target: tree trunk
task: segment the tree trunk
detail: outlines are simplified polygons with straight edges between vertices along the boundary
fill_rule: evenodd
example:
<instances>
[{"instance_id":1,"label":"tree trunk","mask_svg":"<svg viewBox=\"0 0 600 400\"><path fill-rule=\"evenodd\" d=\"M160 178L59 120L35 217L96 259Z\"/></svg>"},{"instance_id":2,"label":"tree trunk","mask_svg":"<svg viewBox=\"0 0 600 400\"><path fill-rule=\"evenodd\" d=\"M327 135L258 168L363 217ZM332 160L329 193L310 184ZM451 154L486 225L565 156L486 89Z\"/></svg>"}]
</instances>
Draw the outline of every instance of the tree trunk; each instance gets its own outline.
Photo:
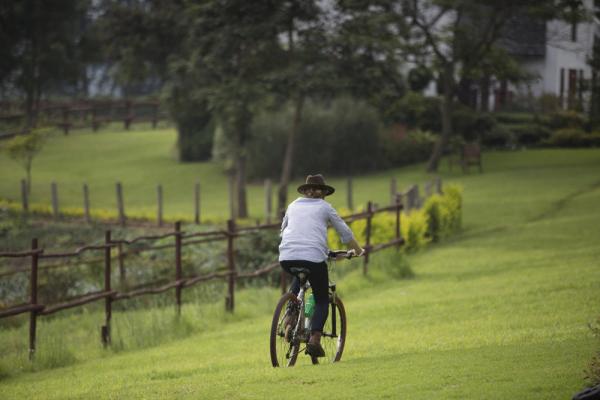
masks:
<instances>
[{"instance_id":1,"label":"tree trunk","mask_svg":"<svg viewBox=\"0 0 600 400\"><path fill-rule=\"evenodd\" d=\"M28 198L31 194L31 174L32 160L28 160L25 167L26 171L26 187Z\"/></svg>"},{"instance_id":2,"label":"tree trunk","mask_svg":"<svg viewBox=\"0 0 600 400\"><path fill-rule=\"evenodd\" d=\"M304 101L304 96L301 94L295 103L293 120L291 129L289 130L288 135L280 182L278 193L278 204L277 208L278 216L284 211L287 205L287 190L290 180L293 161L293 156L295 144L295 138L297 135L302 117Z\"/></svg>"},{"instance_id":3,"label":"tree trunk","mask_svg":"<svg viewBox=\"0 0 600 400\"><path fill-rule=\"evenodd\" d=\"M482 78L480 83L481 97L480 110L484 112L486 112L490 111L489 103L490 85L490 78L489 76L486 72L483 78Z\"/></svg>"},{"instance_id":4,"label":"tree trunk","mask_svg":"<svg viewBox=\"0 0 600 400\"><path fill-rule=\"evenodd\" d=\"M454 93L453 92L453 69L451 65L444 68L443 85L443 100L441 105L442 119L442 132L435 144L427 166L427 173L436 172L438 168L440 160L443 155L452 132L452 101Z\"/></svg>"},{"instance_id":5,"label":"tree trunk","mask_svg":"<svg viewBox=\"0 0 600 400\"><path fill-rule=\"evenodd\" d=\"M247 218L248 216L247 204L246 187L246 156L244 153L244 149L239 149L236 159L236 171L235 171L237 203L237 218Z\"/></svg>"},{"instance_id":6,"label":"tree trunk","mask_svg":"<svg viewBox=\"0 0 600 400\"><path fill-rule=\"evenodd\" d=\"M476 105L472 103L471 88L472 80L464 77L462 77L459 82L458 86L457 95L459 101L463 104L474 109Z\"/></svg>"}]
</instances>

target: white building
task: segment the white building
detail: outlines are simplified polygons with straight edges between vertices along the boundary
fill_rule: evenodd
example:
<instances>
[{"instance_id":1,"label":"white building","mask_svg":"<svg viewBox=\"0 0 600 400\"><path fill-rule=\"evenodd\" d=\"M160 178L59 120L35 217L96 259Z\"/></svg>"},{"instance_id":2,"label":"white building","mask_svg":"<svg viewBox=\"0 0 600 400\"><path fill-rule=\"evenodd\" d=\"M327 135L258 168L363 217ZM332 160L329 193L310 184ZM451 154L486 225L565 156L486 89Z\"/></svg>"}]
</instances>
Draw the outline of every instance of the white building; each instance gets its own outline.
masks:
<instances>
[{"instance_id":1,"label":"white building","mask_svg":"<svg viewBox=\"0 0 600 400\"><path fill-rule=\"evenodd\" d=\"M543 94L552 94L558 97L562 108L568 109L586 106L589 95L585 90L585 84L591 80L591 69L587 62L592 56L594 40L600 25L596 18L574 24L556 20L546 22L536 21L524 15L508 23L502 45L520 64L523 69L528 72L532 79L517 86L495 81L490 91L489 108L498 109L512 101L515 96L533 96L538 97ZM594 5L594 0L584 0L584 7L592 13ZM476 102L481 105L481 98Z\"/></svg>"}]
</instances>

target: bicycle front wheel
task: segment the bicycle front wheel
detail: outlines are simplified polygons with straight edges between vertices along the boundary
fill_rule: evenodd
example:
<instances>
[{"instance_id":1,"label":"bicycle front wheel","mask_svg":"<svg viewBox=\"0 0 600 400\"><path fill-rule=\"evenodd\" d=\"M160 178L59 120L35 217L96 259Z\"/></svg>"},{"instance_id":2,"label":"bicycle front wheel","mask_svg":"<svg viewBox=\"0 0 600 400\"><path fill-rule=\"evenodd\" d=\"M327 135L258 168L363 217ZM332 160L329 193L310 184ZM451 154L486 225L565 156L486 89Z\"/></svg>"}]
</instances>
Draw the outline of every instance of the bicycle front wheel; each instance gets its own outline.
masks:
<instances>
[{"instance_id":1,"label":"bicycle front wheel","mask_svg":"<svg viewBox=\"0 0 600 400\"><path fill-rule=\"evenodd\" d=\"M329 315L324 326L321 340L321 344L325 352L325 357L319 358L311 357L313 364L318 364L319 362L330 363L340 361L342 356L346 340L346 332L347 324L345 308L340 298L336 296L334 301L330 300L330 308Z\"/></svg>"},{"instance_id":2,"label":"bicycle front wheel","mask_svg":"<svg viewBox=\"0 0 600 400\"><path fill-rule=\"evenodd\" d=\"M284 366L290 367L295 365L298 355L300 344L300 338L294 335L294 329L298 323L300 317L299 308L299 304L295 296L291 293L286 293L280 299L275 309L272 321L270 336L270 354L273 367Z\"/></svg>"}]
</instances>

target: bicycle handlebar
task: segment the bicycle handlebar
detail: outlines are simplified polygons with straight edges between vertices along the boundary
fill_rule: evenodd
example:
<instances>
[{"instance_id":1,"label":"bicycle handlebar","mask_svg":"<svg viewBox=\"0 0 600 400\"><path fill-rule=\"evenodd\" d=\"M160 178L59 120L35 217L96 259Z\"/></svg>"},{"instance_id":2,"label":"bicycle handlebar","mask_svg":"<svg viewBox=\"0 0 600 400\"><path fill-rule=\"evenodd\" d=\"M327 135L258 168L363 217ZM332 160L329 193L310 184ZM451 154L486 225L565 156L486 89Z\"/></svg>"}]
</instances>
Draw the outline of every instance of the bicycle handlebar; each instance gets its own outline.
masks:
<instances>
[{"instance_id":1,"label":"bicycle handlebar","mask_svg":"<svg viewBox=\"0 0 600 400\"><path fill-rule=\"evenodd\" d=\"M331 259L337 259L338 256L343 256L347 259L349 259L362 256L364 254L360 254L358 255L352 250L329 250L328 254L328 258Z\"/></svg>"}]
</instances>

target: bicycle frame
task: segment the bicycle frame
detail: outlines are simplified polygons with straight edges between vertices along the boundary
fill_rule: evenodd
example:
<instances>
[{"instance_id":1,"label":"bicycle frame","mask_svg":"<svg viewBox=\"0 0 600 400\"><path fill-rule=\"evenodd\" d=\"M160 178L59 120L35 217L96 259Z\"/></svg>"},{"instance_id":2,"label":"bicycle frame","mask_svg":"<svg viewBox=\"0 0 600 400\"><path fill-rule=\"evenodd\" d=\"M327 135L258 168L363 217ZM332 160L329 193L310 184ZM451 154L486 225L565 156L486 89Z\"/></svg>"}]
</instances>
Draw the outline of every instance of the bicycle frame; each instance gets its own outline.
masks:
<instances>
[{"instance_id":1,"label":"bicycle frame","mask_svg":"<svg viewBox=\"0 0 600 400\"><path fill-rule=\"evenodd\" d=\"M299 354L305 351L304 345L311 339L311 328L305 310L307 292L311 287L308 277L310 271L299 268L295 271L290 271L299 281L298 294L289 292L283 295L279 301L274 313L271 326L270 346L271 360L274 367L283 366L294 366ZM341 358L346 340L346 324L345 309L342 301L337 296L335 283L329 282L328 287L328 302L331 307L323 329L322 338L325 338L324 347L326 354L325 362L338 362ZM311 356L312 364L319 364L319 358ZM333 267L334 260L330 257L328 268Z\"/></svg>"},{"instance_id":2,"label":"bicycle frame","mask_svg":"<svg viewBox=\"0 0 600 400\"><path fill-rule=\"evenodd\" d=\"M299 274L298 278L300 279L300 289L297 298L300 310L298 319L295 328L294 326L293 338L300 337L300 341L308 341L310 333L310 331L305 333L303 331L307 328L304 326L305 314L305 295L307 290L311 287L304 274ZM329 286L331 297L330 301L331 309L330 318L332 326L332 333L323 332L323 336L334 338L337 338L336 315L336 304L335 306L336 295L335 284Z\"/></svg>"}]
</instances>

